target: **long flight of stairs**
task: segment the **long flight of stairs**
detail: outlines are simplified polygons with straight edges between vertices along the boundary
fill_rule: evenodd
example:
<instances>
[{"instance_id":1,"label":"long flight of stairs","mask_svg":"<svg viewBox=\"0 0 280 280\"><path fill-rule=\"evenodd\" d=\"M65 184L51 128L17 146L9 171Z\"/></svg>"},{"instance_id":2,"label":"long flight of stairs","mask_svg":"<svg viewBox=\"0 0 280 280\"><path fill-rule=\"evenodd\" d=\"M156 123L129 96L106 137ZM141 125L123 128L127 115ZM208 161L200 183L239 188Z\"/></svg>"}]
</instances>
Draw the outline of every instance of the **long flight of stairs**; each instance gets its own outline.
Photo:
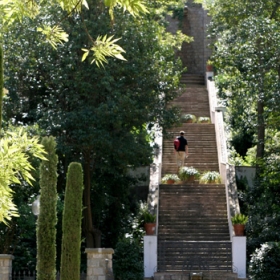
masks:
<instances>
[{"instance_id":1,"label":"long flight of stairs","mask_svg":"<svg viewBox=\"0 0 280 280\"><path fill-rule=\"evenodd\" d=\"M237 279L237 275L232 272L231 246L228 223L225 187L223 184L200 184L196 182L187 184L160 185L159 189L158 244L158 262L157 271L154 276L155 280L179 279L184 280L190 279L191 273L203 273L204 280L232 280ZM189 145L189 156L184 165L196 167L200 172L206 171L219 171L215 132L215 128L213 124L186 123L181 126L170 130L171 137L164 138L163 147L162 176L168 173L176 173L176 165L173 146L173 138L178 135L180 130L184 130ZM209 104L207 91L204 84L204 77L197 75L183 75L182 80L186 85L186 91L171 104L180 106L184 114L193 114L197 116L209 116ZM192 279L202 279L195 275Z\"/></svg>"},{"instance_id":2,"label":"long flight of stairs","mask_svg":"<svg viewBox=\"0 0 280 280\"><path fill-rule=\"evenodd\" d=\"M164 175L168 173L176 173L177 168L174 155L173 142L174 138L179 135L180 130L185 130L185 137L188 141L189 152L189 156L185 163L185 165L194 167L201 171L219 171L216 141L215 130L214 124L188 123L183 123L180 127L176 127L169 130L169 136L163 139L163 151L162 174ZM184 74L181 81L186 85L186 89L184 93L173 101L170 105L171 106L175 105L181 108L182 114L192 114L197 117L210 117L208 95L204 82L204 77L201 75L196 75Z\"/></svg>"}]
</instances>

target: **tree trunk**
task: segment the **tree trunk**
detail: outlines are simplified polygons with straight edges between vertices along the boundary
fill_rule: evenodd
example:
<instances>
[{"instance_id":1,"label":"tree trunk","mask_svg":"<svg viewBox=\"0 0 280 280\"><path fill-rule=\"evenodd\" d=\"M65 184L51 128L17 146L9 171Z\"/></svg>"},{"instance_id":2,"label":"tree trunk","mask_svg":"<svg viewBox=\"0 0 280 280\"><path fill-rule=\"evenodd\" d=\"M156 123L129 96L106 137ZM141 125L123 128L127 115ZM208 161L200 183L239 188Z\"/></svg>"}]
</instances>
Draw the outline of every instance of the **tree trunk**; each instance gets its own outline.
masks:
<instances>
[{"instance_id":1,"label":"tree trunk","mask_svg":"<svg viewBox=\"0 0 280 280\"><path fill-rule=\"evenodd\" d=\"M92 231L93 231L92 217L91 206L91 200L90 195L91 191L90 168L90 161L87 156L86 154L84 158L85 158L84 172L85 176L84 179L85 183L84 190L84 207L85 205L84 214L84 229L86 240L86 247L89 248L94 248L94 243Z\"/></svg>"},{"instance_id":2,"label":"tree trunk","mask_svg":"<svg viewBox=\"0 0 280 280\"><path fill-rule=\"evenodd\" d=\"M84 231L86 239L86 247L89 248L100 248L101 246L101 232L97 229L94 228L93 223L92 215L91 200L91 175L90 160L90 156L88 153L84 153L85 164L84 165L85 182L84 189L84 207L85 205L84 214Z\"/></svg>"},{"instance_id":3,"label":"tree trunk","mask_svg":"<svg viewBox=\"0 0 280 280\"><path fill-rule=\"evenodd\" d=\"M256 182L257 182L260 177L261 172L262 174L262 169L261 160L263 159L264 153L264 143L265 133L264 114L263 116L264 110L264 102L260 99L258 100L257 109L257 114L258 112L257 121L257 130L258 128L257 137L258 135L257 144L256 164L256 178L255 176Z\"/></svg>"},{"instance_id":4,"label":"tree trunk","mask_svg":"<svg viewBox=\"0 0 280 280\"><path fill-rule=\"evenodd\" d=\"M258 120L258 136L257 151L256 158L257 156L257 161L258 163L258 159L262 159L264 155L264 144L265 132L264 115L263 116L264 110L264 102L261 100L259 100L258 103L257 111L258 115L257 122Z\"/></svg>"}]
</instances>

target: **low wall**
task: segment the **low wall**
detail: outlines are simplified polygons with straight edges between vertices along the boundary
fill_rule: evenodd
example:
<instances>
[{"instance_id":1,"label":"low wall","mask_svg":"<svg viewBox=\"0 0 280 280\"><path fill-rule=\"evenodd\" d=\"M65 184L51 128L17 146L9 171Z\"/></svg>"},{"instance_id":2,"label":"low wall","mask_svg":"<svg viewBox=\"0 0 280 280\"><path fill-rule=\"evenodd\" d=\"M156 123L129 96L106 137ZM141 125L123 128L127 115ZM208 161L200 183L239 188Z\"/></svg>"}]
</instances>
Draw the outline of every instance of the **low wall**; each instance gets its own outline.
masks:
<instances>
[{"instance_id":1,"label":"low wall","mask_svg":"<svg viewBox=\"0 0 280 280\"><path fill-rule=\"evenodd\" d=\"M254 179L256 174L256 168L251 166L236 166L235 169L237 178L239 179L246 178L248 183L249 187L253 187L254 183Z\"/></svg>"}]
</instances>

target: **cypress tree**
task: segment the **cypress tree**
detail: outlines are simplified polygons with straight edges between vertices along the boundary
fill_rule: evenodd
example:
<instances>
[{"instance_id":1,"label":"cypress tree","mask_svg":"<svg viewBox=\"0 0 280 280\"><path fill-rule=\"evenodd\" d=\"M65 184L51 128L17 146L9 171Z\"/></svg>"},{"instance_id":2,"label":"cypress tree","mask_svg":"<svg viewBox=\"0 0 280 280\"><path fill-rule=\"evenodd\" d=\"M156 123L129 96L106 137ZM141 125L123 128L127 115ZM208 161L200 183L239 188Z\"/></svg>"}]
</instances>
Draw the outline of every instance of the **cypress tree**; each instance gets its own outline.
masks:
<instances>
[{"instance_id":1,"label":"cypress tree","mask_svg":"<svg viewBox=\"0 0 280 280\"><path fill-rule=\"evenodd\" d=\"M4 80L3 75L4 77L3 70L3 47L0 43L0 130L1 132L2 124L2 115L3 101L4 85Z\"/></svg>"},{"instance_id":2,"label":"cypress tree","mask_svg":"<svg viewBox=\"0 0 280 280\"><path fill-rule=\"evenodd\" d=\"M47 154L45 156L47 160L43 160L40 166L40 213L38 217L37 232L37 280L55 280L56 276L56 241L57 205L57 168L58 158L56 154L56 142L54 137L43 137L42 143Z\"/></svg>"},{"instance_id":3,"label":"cypress tree","mask_svg":"<svg viewBox=\"0 0 280 280\"><path fill-rule=\"evenodd\" d=\"M81 164L76 162L71 162L68 168L66 186L64 205L63 217L62 226L62 244L61 257L60 280L80 280L80 258L81 236L82 205L83 183L83 172Z\"/></svg>"}]
</instances>

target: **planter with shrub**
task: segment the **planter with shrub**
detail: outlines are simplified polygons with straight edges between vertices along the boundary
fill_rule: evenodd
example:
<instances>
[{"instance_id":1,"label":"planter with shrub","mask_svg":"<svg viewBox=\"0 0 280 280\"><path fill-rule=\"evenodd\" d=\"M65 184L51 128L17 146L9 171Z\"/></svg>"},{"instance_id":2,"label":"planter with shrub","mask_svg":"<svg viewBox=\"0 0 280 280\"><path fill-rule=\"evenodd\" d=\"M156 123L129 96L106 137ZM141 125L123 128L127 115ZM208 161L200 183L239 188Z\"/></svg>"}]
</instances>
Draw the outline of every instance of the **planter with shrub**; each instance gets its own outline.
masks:
<instances>
[{"instance_id":1,"label":"planter with shrub","mask_svg":"<svg viewBox=\"0 0 280 280\"><path fill-rule=\"evenodd\" d=\"M148 206L145 202L145 204L143 204L141 210L140 208L139 217L139 221L140 223L144 228L146 232L146 235L153 235L155 234L156 226L156 215L151 213L148 208Z\"/></svg>"},{"instance_id":2,"label":"planter with shrub","mask_svg":"<svg viewBox=\"0 0 280 280\"><path fill-rule=\"evenodd\" d=\"M191 114L185 114L183 115L182 115L181 119L183 123L195 123L197 118L196 117L195 115Z\"/></svg>"},{"instance_id":3,"label":"planter with shrub","mask_svg":"<svg viewBox=\"0 0 280 280\"><path fill-rule=\"evenodd\" d=\"M245 226L248 221L248 216L244 215L245 214L237 213L239 214L235 214L231 219L235 234L235 236L244 236Z\"/></svg>"},{"instance_id":4,"label":"planter with shrub","mask_svg":"<svg viewBox=\"0 0 280 280\"><path fill-rule=\"evenodd\" d=\"M180 181L180 180L177 174L167 174L162 178L161 182L164 184L173 184Z\"/></svg>"},{"instance_id":5,"label":"planter with shrub","mask_svg":"<svg viewBox=\"0 0 280 280\"><path fill-rule=\"evenodd\" d=\"M181 167L179 171L179 176L180 180L184 182L188 182L193 181L199 178L200 174L200 172L196 169L193 167Z\"/></svg>"},{"instance_id":6,"label":"planter with shrub","mask_svg":"<svg viewBox=\"0 0 280 280\"><path fill-rule=\"evenodd\" d=\"M206 171L208 172L204 172L201 176L200 179L200 183L205 184L220 184L221 182L221 177L219 172L215 171Z\"/></svg>"},{"instance_id":7,"label":"planter with shrub","mask_svg":"<svg viewBox=\"0 0 280 280\"><path fill-rule=\"evenodd\" d=\"M197 121L199 123L210 123L210 118L208 117L199 117Z\"/></svg>"}]
</instances>

